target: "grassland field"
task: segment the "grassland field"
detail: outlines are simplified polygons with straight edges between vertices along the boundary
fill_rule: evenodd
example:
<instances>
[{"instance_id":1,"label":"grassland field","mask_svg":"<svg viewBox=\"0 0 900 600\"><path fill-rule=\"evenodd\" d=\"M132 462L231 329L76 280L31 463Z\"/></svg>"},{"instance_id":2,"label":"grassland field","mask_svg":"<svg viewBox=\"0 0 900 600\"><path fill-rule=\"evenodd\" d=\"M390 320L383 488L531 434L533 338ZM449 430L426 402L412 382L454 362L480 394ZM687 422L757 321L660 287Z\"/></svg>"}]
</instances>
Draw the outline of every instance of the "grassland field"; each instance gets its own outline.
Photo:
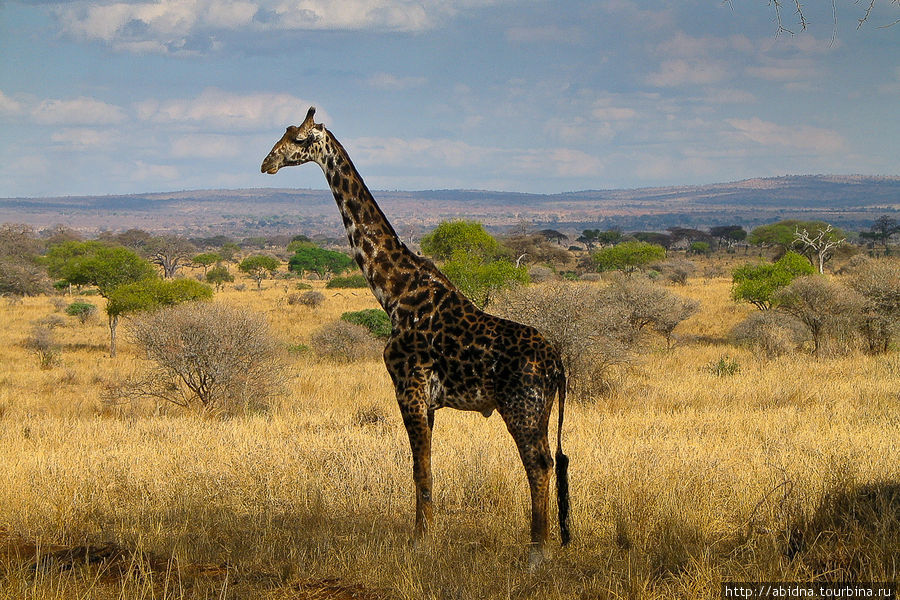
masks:
<instances>
[{"instance_id":1,"label":"grassland field","mask_svg":"<svg viewBox=\"0 0 900 600\"><path fill-rule=\"evenodd\" d=\"M45 370L23 345L33 321L56 312L50 297L32 297L0 307L0 599L215 598L589 599L614 598L719 598L722 581L897 581L900 564L900 351L815 358L803 352L770 359L727 343L727 332L754 308L730 300L730 278L693 278L672 291L701 301L701 310L676 328L677 341L669 351L661 340L650 340L634 365L617 372L611 391L598 398L569 398L562 441L570 460L574 542L562 549L553 530L552 557L532 573L526 568L528 489L515 447L499 417L445 410L437 412L433 448L435 526L426 548L410 547L414 500L409 446L387 373L378 359L339 365L305 353L287 355L288 390L268 411L212 419L151 402L110 405L101 399L105 385L147 367L137 348L128 343L126 321L117 359L109 358L105 315L81 324L70 316L55 332L63 347L59 363ZM368 290L331 290L312 282L327 298L318 309L286 303L293 282L268 280L261 291L226 286L214 299L264 312L284 346L306 343L312 331L347 311L378 306ZM740 367L732 375L717 375L706 367L726 356Z\"/></svg>"}]
</instances>

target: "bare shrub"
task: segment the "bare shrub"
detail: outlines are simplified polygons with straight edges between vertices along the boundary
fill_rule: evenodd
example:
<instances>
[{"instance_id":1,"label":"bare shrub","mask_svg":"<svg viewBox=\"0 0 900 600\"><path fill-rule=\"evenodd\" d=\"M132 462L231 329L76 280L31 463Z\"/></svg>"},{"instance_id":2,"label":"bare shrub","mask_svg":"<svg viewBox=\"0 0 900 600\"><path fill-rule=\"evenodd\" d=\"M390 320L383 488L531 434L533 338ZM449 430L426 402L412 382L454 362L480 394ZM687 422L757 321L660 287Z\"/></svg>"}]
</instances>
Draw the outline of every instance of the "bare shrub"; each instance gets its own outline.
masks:
<instances>
[{"instance_id":1,"label":"bare shrub","mask_svg":"<svg viewBox=\"0 0 900 600\"><path fill-rule=\"evenodd\" d=\"M342 320L329 323L324 325L312 333L310 340L310 346L318 356L329 360L352 361L376 358L382 354L384 346L375 339L364 326Z\"/></svg>"},{"instance_id":2,"label":"bare shrub","mask_svg":"<svg viewBox=\"0 0 900 600\"><path fill-rule=\"evenodd\" d=\"M7 257L0 257L0 294L5 295L32 296L47 293L51 290L45 271L32 262L11 260Z\"/></svg>"},{"instance_id":3,"label":"bare shrub","mask_svg":"<svg viewBox=\"0 0 900 600\"><path fill-rule=\"evenodd\" d=\"M695 263L686 259L675 258L652 264L649 267L659 272L666 280L679 285L686 285L687 279L695 274L697 267Z\"/></svg>"},{"instance_id":4,"label":"bare shrub","mask_svg":"<svg viewBox=\"0 0 900 600\"><path fill-rule=\"evenodd\" d=\"M849 270L850 274L848 284L864 298L859 323L859 329L865 343L866 350L872 354L887 352L894 338L900 335L900 265L895 261L866 259L855 263Z\"/></svg>"},{"instance_id":5,"label":"bare shrub","mask_svg":"<svg viewBox=\"0 0 900 600\"><path fill-rule=\"evenodd\" d=\"M536 327L561 354L571 388L582 396L589 396L602 392L610 386L611 369L616 365L626 364L633 358L634 333L621 311L609 303L603 288L586 284L554 282L541 286L521 287L506 292L492 305L493 313Z\"/></svg>"},{"instance_id":6,"label":"bare shrub","mask_svg":"<svg viewBox=\"0 0 900 600\"><path fill-rule=\"evenodd\" d=\"M609 302L623 314L636 333L648 328L662 335L666 339L667 347L671 347L672 335L676 326L699 310L699 302L678 296L667 289L643 278L633 277L624 277L614 281L607 291Z\"/></svg>"},{"instance_id":7,"label":"bare shrub","mask_svg":"<svg viewBox=\"0 0 900 600\"><path fill-rule=\"evenodd\" d=\"M810 338L803 324L793 317L787 314L775 311L754 311L743 321L739 323L731 330L729 337L733 343L761 352L771 358L796 351Z\"/></svg>"},{"instance_id":8,"label":"bare shrub","mask_svg":"<svg viewBox=\"0 0 900 600\"><path fill-rule=\"evenodd\" d=\"M49 300L55 312L62 312L70 304L65 298L58 296L52 296Z\"/></svg>"},{"instance_id":9,"label":"bare shrub","mask_svg":"<svg viewBox=\"0 0 900 600\"><path fill-rule=\"evenodd\" d=\"M603 280L603 276L600 273L592 272L581 274L578 279L585 282L598 282Z\"/></svg>"},{"instance_id":10,"label":"bare shrub","mask_svg":"<svg viewBox=\"0 0 900 600\"><path fill-rule=\"evenodd\" d=\"M156 365L147 375L130 383L127 395L157 398L180 406L218 414L232 414L250 409L264 408L279 393L283 379L280 347L263 315L217 303L197 302L178 305L139 315L131 321L130 334L132 339Z\"/></svg>"},{"instance_id":11,"label":"bare shrub","mask_svg":"<svg viewBox=\"0 0 900 600\"><path fill-rule=\"evenodd\" d=\"M323 293L313 290L309 290L299 295L298 299L298 303L309 308L316 308L322 305L325 301L325 297Z\"/></svg>"},{"instance_id":12,"label":"bare shrub","mask_svg":"<svg viewBox=\"0 0 900 600\"><path fill-rule=\"evenodd\" d=\"M24 341L24 347L34 353L38 358L41 369L49 369L60 363L61 347L57 341L53 330L54 327L45 323L38 323L33 325L29 335Z\"/></svg>"},{"instance_id":13,"label":"bare shrub","mask_svg":"<svg viewBox=\"0 0 900 600\"><path fill-rule=\"evenodd\" d=\"M536 283L543 283L557 278L556 273L548 267L541 265L534 265L528 268L528 275L531 282Z\"/></svg>"},{"instance_id":14,"label":"bare shrub","mask_svg":"<svg viewBox=\"0 0 900 600\"><path fill-rule=\"evenodd\" d=\"M802 323L808 331L813 341L813 353L818 356L826 344L829 352L837 354L851 350L855 345L856 331L864 309L865 300L858 292L839 283L822 276L809 275L795 279L791 284L775 293L778 309L791 315Z\"/></svg>"}]
</instances>

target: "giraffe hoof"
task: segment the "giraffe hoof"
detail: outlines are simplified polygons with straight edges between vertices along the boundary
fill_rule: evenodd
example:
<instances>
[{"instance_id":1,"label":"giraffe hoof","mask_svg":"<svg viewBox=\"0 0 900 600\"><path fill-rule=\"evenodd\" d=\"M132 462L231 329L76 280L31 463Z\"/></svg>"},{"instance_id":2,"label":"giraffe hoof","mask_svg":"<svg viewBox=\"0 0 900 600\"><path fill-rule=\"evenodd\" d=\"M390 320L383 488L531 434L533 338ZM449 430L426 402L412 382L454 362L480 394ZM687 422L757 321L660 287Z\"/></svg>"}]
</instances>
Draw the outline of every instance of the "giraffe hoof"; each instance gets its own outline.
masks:
<instances>
[{"instance_id":1,"label":"giraffe hoof","mask_svg":"<svg viewBox=\"0 0 900 600\"><path fill-rule=\"evenodd\" d=\"M538 568L543 562L549 558L548 554L544 549L532 547L529 552L528 569L532 572Z\"/></svg>"}]
</instances>

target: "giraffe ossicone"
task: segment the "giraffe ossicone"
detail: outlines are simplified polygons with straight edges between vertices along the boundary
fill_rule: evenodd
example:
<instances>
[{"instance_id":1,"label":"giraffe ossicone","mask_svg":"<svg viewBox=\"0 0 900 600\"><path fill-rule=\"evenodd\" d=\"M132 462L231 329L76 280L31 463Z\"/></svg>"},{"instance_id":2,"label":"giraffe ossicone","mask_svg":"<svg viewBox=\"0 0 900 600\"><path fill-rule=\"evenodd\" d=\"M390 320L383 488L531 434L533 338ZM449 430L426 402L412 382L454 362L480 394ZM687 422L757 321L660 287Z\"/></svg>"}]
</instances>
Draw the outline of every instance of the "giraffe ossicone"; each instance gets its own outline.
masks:
<instances>
[{"instance_id":1,"label":"giraffe ossicone","mask_svg":"<svg viewBox=\"0 0 900 600\"><path fill-rule=\"evenodd\" d=\"M527 476L531 497L531 566L541 561L548 533L548 503L550 471L554 462L548 439L549 420L554 400L559 397L556 458L557 498L562 545L570 542L567 458L561 449L566 380L560 355L535 328L485 313L464 296L432 262L412 252L403 244L356 170L342 144L321 124L314 123L315 107L311 107L301 125L289 127L261 164L262 173L274 174L284 167L314 162L322 168L341 214L354 257L379 302L390 317L393 329L384 352L384 361L395 387L397 399L410 442L416 497L415 540L420 541L432 524L431 442L435 410L446 407L480 412L488 417L495 409L501 416L515 442Z\"/></svg>"}]
</instances>

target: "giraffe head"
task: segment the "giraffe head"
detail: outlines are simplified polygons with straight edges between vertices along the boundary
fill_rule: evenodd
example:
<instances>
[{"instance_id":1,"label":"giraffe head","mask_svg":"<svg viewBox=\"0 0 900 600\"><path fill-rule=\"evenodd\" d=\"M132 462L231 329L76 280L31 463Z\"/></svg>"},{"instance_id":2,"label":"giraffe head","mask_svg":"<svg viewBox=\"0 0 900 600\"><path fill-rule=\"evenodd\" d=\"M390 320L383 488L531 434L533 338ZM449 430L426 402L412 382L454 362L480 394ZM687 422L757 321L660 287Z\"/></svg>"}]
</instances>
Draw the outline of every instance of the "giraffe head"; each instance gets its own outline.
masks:
<instances>
[{"instance_id":1,"label":"giraffe head","mask_svg":"<svg viewBox=\"0 0 900 600\"><path fill-rule=\"evenodd\" d=\"M315 107L310 107L305 120L298 126L292 126L288 127L285 134L274 146L262 163L261 172L271 174L275 174L281 167L300 165L312 161L318 162L324 149L325 130L323 125L314 123L313 117L315 112Z\"/></svg>"}]
</instances>

